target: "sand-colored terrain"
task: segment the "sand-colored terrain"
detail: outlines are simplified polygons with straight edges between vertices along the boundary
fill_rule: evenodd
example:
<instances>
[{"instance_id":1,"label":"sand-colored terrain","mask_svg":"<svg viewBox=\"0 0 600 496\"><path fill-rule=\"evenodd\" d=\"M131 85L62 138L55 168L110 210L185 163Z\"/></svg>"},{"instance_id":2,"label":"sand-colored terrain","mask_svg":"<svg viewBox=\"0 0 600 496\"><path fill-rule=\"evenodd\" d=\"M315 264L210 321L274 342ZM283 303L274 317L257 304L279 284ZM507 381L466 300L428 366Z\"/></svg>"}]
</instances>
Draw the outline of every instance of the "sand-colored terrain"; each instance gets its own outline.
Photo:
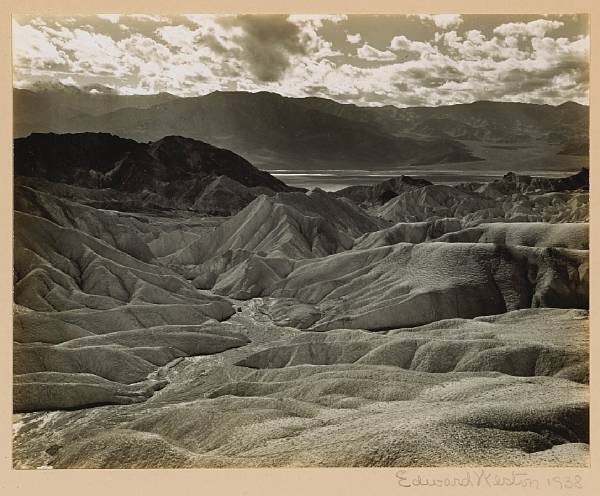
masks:
<instances>
[{"instance_id":1,"label":"sand-colored terrain","mask_svg":"<svg viewBox=\"0 0 600 496\"><path fill-rule=\"evenodd\" d=\"M384 188L353 190L350 195L293 191L253 171L251 164L237 159L219 173L210 170L217 150L196 142L168 139L136 148L125 159L131 168L160 163L162 154L181 144L192 158L179 173L197 187L196 197L178 183L173 190L141 173L142 186L129 190L113 178L125 162L103 171L82 168L79 155L72 156L70 176L57 181L56 163L30 159L28 177L18 176L15 183L14 336L14 467L99 468L166 467L518 465L584 466L589 462L588 316L589 246L587 174L557 181L510 175L493 183L443 186L401 178ZM174 197L185 198L185 208L173 208ZM231 208L213 209L234 195ZM106 189L92 186L92 180L108 181ZM236 183L248 194L235 197Z\"/></svg>"}]
</instances>

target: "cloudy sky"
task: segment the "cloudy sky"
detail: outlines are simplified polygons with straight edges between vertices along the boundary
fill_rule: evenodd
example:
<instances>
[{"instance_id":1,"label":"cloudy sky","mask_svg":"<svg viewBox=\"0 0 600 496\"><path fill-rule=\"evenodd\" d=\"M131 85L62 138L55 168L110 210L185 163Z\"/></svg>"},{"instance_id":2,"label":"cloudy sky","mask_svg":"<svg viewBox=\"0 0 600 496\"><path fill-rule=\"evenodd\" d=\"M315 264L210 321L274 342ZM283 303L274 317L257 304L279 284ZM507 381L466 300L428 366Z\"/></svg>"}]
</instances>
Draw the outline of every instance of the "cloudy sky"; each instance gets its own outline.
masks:
<instances>
[{"instance_id":1,"label":"cloudy sky","mask_svg":"<svg viewBox=\"0 0 600 496\"><path fill-rule=\"evenodd\" d=\"M216 90L271 91L288 96L318 96L361 105L386 105L407 106L464 103L482 99L557 104L570 100L588 104L588 16L580 15L454 15L367 16L363 15L335 16L280 15L276 16L188 15L166 16L105 14L93 16L54 17L18 16L13 19L14 86L21 88L50 86L58 84L77 86L92 91L140 94L167 92L182 96L202 95Z\"/></svg>"}]
</instances>

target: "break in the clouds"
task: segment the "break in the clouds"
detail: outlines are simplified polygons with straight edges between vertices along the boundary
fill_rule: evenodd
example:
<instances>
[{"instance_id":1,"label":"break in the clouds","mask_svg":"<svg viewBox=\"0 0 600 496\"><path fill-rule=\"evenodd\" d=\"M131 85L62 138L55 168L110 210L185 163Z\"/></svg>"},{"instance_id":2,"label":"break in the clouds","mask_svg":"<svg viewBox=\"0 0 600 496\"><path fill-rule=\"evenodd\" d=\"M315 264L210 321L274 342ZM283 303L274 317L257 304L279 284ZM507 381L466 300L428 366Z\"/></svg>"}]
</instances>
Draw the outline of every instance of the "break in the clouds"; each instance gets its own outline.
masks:
<instances>
[{"instance_id":1,"label":"break in the clouds","mask_svg":"<svg viewBox=\"0 0 600 496\"><path fill-rule=\"evenodd\" d=\"M216 90L272 91L289 96L318 96L361 105L435 105L487 100L558 104L570 100L587 104L589 72L589 42L587 17L583 15L410 15L404 16L326 15L179 15L175 16L99 14L95 16L44 17L20 16L13 18L14 85L21 88L59 85L76 86L94 92L106 91L127 94L144 94L168 92L182 96L202 95Z\"/></svg>"}]
</instances>

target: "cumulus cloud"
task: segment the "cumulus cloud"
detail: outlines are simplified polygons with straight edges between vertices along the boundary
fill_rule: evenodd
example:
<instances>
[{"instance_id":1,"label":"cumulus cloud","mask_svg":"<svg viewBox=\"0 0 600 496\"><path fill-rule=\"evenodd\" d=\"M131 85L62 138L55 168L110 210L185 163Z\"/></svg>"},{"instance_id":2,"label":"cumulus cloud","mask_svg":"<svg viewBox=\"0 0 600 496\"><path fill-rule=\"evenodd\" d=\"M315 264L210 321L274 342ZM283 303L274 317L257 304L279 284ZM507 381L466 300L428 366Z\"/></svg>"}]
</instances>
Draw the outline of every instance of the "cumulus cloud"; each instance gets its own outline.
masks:
<instances>
[{"instance_id":1,"label":"cumulus cloud","mask_svg":"<svg viewBox=\"0 0 600 496\"><path fill-rule=\"evenodd\" d=\"M393 50L407 50L411 48L412 43L413 42L406 37L407 36L401 35L400 36L396 36L391 40L390 47Z\"/></svg>"},{"instance_id":2,"label":"cumulus cloud","mask_svg":"<svg viewBox=\"0 0 600 496\"><path fill-rule=\"evenodd\" d=\"M333 45L331 41L327 41L321 36L320 31L326 24L334 25L341 22L346 19L346 16L321 15L319 16L313 15L307 16L290 15L287 20L296 24L300 30L300 38L305 47L305 51L304 55L316 60L333 56L342 55L342 52L333 49Z\"/></svg>"},{"instance_id":3,"label":"cumulus cloud","mask_svg":"<svg viewBox=\"0 0 600 496\"><path fill-rule=\"evenodd\" d=\"M532 37L544 37L547 32L558 29L565 24L561 21L542 19L537 20L526 23L521 22L515 23L508 23L500 25L493 30L495 34L502 36L518 35Z\"/></svg>"},{"instance_id":4,"label":"cumulus cloud","mask_svg":"<svg viewBox=\"0 0 600 496\"><path fill-rule=\"evenodd\" d=\"M399 53L412 54L418 58L430 54L435 53L436 49L429 43L411 40L403 35L395 36L391 41L389 47L393 52Z\"/></svg>"},{"instance_id":5,"label":"cumulus cloud","mask_svg":"<svg viewBox=\"0 0 600 496\"><path fill-rule=\"evenodd\" d=\"M155 31L160 37L163 40L172 46L179 47L186 47L193 43L199 33L184 26L162 26Z\"/></svg>"},{"instance_id":6,"label":"cumulus cloud","mask_svg":"<svg viewBox=\"0 0 600 496\"><path fill-rule=\"evenodd\" d=\"M354 44L358 44L362 41L362 37L360 33L355 33L357 34L347 34L346 39L349 43Z\"/></svg>"},{"instance_id":7,"label":"cumulus cloud","mask_svg":"<svg viewBox=\"0 0 600 496\"><path fill-rule=\"evenodd\" d=\"M396 59L396 55L389 50L381 51L365 43L363 46L357 49L357 56L362 59L372 61L390 61Z\"/></svg>"},{"instance_id":8,"label":"cumulus cloud","mask_svg":"<svg viewBox=\"0 0 600 496\"><path fill-rule=\"evenodd\" d=\"M68 59L65 53L61 51L52 43L49 33L45 32L38 27L31 25L22 26L13 20L12 33L13 31L13 59L15 66L19 67L23 66L28 67L33 71L40 70L57 70L68 67Z\"/></svg>"},{"instance_id":9,"label":"cumulus cloud","mask_svg":"<svg viewBox=\"0 0 600 496\"><path fill-rule=\"evenodd\" d=\"M74 85L103 93L109 84L122 94L146 94L166 91L184 96L194 96L215 90L272 91L289 96L318 96L365 105L430 105L462 103L481 99L560 103L568 99L586 103L589 80L589 36L568 26L573 21L565 17L506 23L465 29L462 17L455 15L421 16L424 27L414 15L405 29L395 25L374 36L372 31L345 16L305 15L283 16L191 15L175 17L101 14L66 18L20 16L13 23L13 49L14 83L17 87ZM410 23L419 28L410 31Z\"/></svg>"},{"instance_id":10,"label":"cumulus cloud","mask_svg":"<svg viewBox=\"0 0 600 496\"><path fill-rule=\"evenodd\" d=\"M445 29L454 28L458 27L463 21L462 16L457 14L438 14L436 15L422 14L417 16L422 20L433 22L435 26L441 29Z\"/></svg>"},{"instance_id":11,"label":"cumulus cloud","mask_svg":"<svg viewBox=\"0 0 600 496\"><path fill-rule=\"evenodd\" d=\"M61 48L71 54L73 59L72 68L76 72L110 75L123 75L123 68L118 61L121 55L119 48L112 38L103 34L95 33L80 29L76 29L70 32L65 31L64 41L61 45Z\"/></svg>"}]
</instances>

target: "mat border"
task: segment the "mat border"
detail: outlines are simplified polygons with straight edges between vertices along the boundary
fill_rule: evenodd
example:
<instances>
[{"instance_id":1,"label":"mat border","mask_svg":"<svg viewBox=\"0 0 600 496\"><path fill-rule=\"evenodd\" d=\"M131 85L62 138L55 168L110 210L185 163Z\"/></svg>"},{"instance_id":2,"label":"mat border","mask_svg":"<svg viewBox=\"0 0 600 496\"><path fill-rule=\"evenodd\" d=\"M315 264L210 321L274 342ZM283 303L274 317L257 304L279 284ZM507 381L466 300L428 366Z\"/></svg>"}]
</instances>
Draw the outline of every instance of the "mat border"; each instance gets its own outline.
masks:
<instances>
[{"instance_id":1,"label":"mat border","mask_svg":"<svg viewBox=\"0 0 600 496\"><path fill-rule=\"evenodd\" d=\"M406 494L407 490L400 486L398 477L407 474L438 478L462 476L464 468L410 469L383 468L337 469L251 469L67 470L12 470L11 465L12 276L12 79L11 56L11 15L31 13L50 14L129 13L171 14L184 12L195 13L373 13L388 14L427 13L496 14L557 13L589 13L591 22L591 71L590 104L594 101L599 77L599 64L595 63L594 54L600 53L600 2L592 0L572 0L568 2L553 0L505 0L492 6L473 0L452 1L408 0L400 2L389 0L371 0L359 4L336 0L290 0L286 2L271 0L254 0L251 4L240 0L173 0L167 3L156 0L92 0L85 2L70 0L2 0L0 8L0 109L4 110L0 125L0 157L2 166L0 174L0 225L2 232L0 239L0 266L4 277L0 278L0 316L4 340L0 352L0 399L3 416L0 447L0 491L4 494L79 495L85 490L85 496L133 494L141 493L145 496L169 494L228 494L289 496L311 494L343 495L384 494ZM600 474L594 473L599 461L599 438L597 402L598 392L596 372L600 358L600 338L595 338L592 330L599 320L592 309L590 316L591 367L591 467L586 469L518 468L518 473L527 473L542 481L549 477L572 477L578 474L583 478L583 489L560 489L533 491L525 487L502 488L485 486L448 488L414 487L409 490L411 494L535 494L593 494L594 488L600 487ZM600 233L593 220L590 225L591 267L590 308L596 308L599 291L595 271ZM590 137L598 136L600 119L591 104ZM590 165L600 156L599 139L590 139ZM598 196L590 197L590 216L594 220L600 207ZM513 469L491 468L491 473L510 477ZM595 165L590 167L591 189L596 191Z\"/></svg>"}]
</instances>

